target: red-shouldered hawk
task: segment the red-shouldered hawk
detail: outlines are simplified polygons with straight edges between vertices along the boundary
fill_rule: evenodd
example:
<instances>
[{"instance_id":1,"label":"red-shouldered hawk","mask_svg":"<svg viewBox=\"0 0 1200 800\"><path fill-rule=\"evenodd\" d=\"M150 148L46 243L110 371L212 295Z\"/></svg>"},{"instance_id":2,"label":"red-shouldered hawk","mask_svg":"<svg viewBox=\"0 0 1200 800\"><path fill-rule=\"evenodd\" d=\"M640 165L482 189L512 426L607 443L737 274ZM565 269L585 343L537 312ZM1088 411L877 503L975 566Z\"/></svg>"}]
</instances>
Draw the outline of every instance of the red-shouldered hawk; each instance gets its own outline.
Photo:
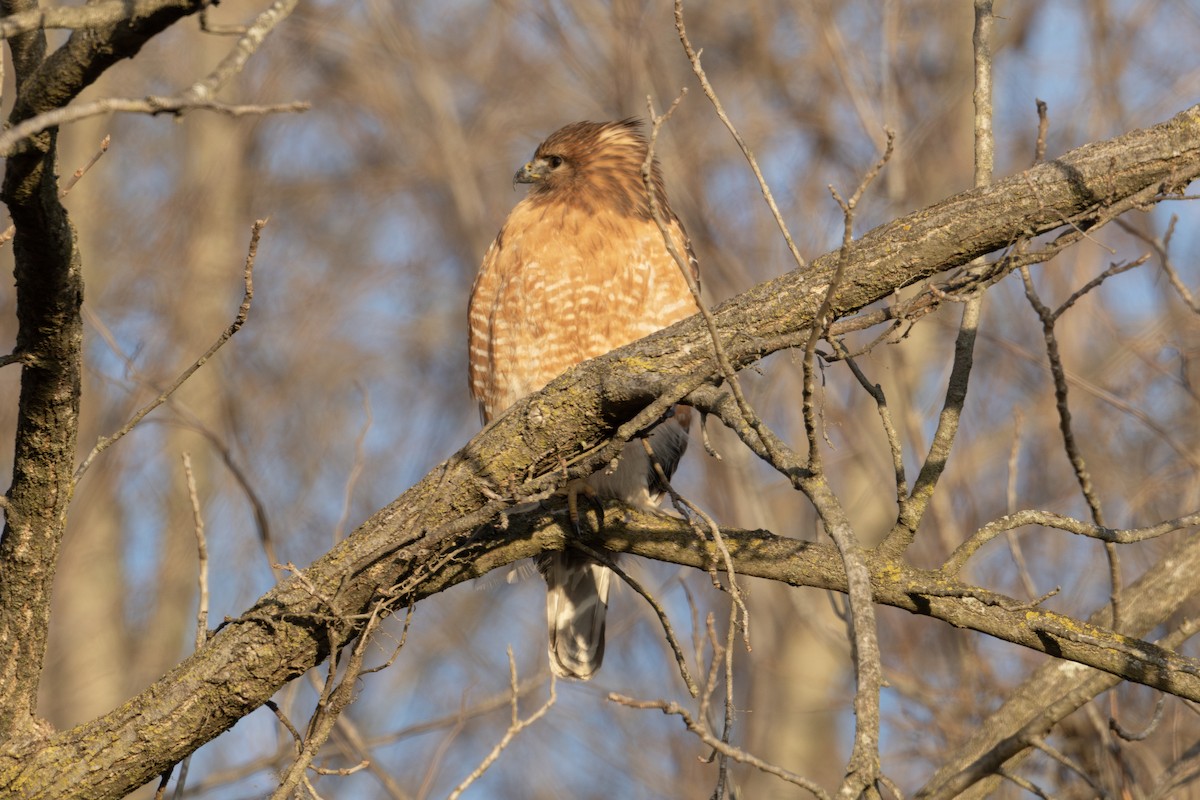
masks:
<instances>
[{"instance_id":1,"label":"red-shouldered hawk","mask_svg":"<svg viewBox=\"0 0 1200 800\"><path fill-rule=\"evenodd\" d=\"M469 386L486 422L574 365L645 336L696 312L696 303L653 218L641 172L648 148L638 119L615 122L570 124L550 135L515 176L515 182L532 184L530 194L515 206L485 256L471 293L469 309ZM543 554L537 565L546 580L550 663L557 676L588 679L602 663L610 570L568 547L565 551ZM641 441L627 444L615 467L594 473L586 482L599 496L645 507L657 505L661 492ZM656 457L669 477L686 448L691 409L677 406L676 412L647 435ZM667 204L658 163L652 165L656 199L676 248L689 258L694 277L698 275L696 261L683 228Z\"/></svg>"}]
</instances>

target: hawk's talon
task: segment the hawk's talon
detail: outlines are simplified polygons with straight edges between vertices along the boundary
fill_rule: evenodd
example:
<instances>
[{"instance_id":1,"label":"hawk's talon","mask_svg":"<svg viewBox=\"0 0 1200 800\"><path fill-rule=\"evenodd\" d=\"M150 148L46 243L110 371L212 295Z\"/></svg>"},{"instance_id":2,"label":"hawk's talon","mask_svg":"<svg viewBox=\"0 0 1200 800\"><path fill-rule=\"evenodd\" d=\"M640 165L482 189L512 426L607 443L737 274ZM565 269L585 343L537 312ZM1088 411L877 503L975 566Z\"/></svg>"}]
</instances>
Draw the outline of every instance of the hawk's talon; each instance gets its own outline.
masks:
<instances>
[{"instance_id":1,"label":"hawk's talon","mask_svg":"<svg viewBox=\"0 0 1200 800\"><path fill-rule=\"evenodd\" d=\"M578 503L578 498L581 494L591 501L597 512L598 520L597 529L603 529L604 507L595 489L585 481L581 480L570 481L567 487L567 500L568 516L577 537L582 539L584 534L580 524L580 519Z\"/></svg>"}]
</instances>

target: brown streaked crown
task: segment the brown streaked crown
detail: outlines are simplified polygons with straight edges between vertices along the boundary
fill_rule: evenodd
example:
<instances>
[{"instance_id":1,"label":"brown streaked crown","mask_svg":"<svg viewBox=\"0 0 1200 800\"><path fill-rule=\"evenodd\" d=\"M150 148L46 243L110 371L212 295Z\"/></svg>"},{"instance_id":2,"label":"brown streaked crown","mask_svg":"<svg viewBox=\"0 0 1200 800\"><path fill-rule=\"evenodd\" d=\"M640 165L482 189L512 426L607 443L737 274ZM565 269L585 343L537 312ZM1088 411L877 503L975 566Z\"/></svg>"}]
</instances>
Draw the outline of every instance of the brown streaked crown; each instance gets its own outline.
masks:
<instances>
[{"instance_id":1,"label":"brown streaked crown","mask_svg":"<svg viewBox=\"0 0 1200 800\"><path fill-rule=\"evenodd\" d=\"M562 203L581 206L591 212L606 208L631 216L648 219L652 217L641 173L648 147L639 118L630 118L619 121L599 123L587 121L570 124L552 133L536 150L532 162L543 166L545 173L534 185L529 199L538 204ZM667 220L675 219L668 205L658 162L656 158L652 165L652 178L663 217Z\"/></svg>"}]
</instances>

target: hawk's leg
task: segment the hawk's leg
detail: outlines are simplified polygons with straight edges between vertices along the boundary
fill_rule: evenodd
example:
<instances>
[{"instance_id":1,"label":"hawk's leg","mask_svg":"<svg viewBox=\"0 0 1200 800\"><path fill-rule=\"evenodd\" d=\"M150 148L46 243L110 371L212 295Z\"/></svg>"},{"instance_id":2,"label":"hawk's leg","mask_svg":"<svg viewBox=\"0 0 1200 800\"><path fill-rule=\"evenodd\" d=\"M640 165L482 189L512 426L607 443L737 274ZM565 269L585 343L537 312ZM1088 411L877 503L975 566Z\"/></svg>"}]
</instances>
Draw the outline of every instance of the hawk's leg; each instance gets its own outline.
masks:
<instances>
[{"instance_id":1,"label":"hawk's leg","mask_svg":"<svg viewBox=\"0 0 1200 800\"><path fill-rule=\"evenodd\" d=\"M566 488L568 513L569 519L577 536L583 539L583 532L580 525L579 500L578 499L581 494L592 503L597 512L598 520L598 527L602 526L603 522L604 507L594 487L584 480L574 480L569 482Z\"/></svg>"}]
</instances>

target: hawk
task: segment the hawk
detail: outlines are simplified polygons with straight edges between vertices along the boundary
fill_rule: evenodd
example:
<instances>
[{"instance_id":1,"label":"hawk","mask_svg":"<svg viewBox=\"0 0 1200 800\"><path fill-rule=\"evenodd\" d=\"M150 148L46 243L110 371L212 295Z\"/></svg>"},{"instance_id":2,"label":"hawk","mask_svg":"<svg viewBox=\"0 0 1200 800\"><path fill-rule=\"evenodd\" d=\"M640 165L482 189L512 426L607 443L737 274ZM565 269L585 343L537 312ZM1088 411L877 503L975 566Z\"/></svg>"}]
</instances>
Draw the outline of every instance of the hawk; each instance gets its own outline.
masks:
<instances>
[{"instance_id":1,"label":"hawk","mask_svg":"<svg viewBox=\"0 0 1200 800\"><path fill-rule=\"evenodd\" d=\"M680 270L668 250L653 218L641 170L649 148L637 118L614 122L578 122L552 133L514 177L514 183L530 184L531 192L514 207L486 254L471 293L469 305L469 384L485 423L576 364L643 337L695 313L697 305ZM557 676L588 680L601 664L611 571L587 556L569 549L542 555L537 567L546 580L550 665ZM641 441L627 443L617 462L587 478L583 491L638 506L656 507L662 491ZM680 406L646 435L657 460L670 477L686 447L692 409ZM670 210L657 161L652 172L657 204L677 251L688 255L693 277L698 277L697 263L682 225Z\"/></svg>"}]
</instances>

